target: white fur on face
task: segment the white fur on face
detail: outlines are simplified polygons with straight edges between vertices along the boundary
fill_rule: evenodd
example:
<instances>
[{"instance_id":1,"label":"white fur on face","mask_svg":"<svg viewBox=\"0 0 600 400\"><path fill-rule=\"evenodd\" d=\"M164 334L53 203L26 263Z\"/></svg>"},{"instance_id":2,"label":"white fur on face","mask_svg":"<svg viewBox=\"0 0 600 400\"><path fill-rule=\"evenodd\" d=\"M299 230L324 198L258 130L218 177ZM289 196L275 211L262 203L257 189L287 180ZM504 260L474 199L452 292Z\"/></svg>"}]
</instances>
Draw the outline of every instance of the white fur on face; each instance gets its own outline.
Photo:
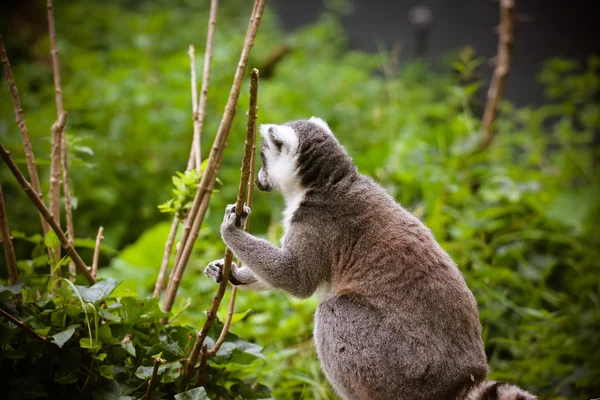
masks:
<instances>
[{"instance_id":1,"label":"white fur on face","mask_svg":"<svg viewBox=\"0 0 600 400\"><path fill-rule=\"evenodd\" d=\"M304 198L304 190L301 185L297 172L297 166L298 148L299 144L297 134L292 127L270 124L263 124L260 128L261 135L268 144L266 149L264 149L264 154L267 161L267 173L273 185L281 191L286 201L286 208L283 215L284 230L287 231L293 215L296 210ZM284 143L280 151L274 142L273 138Z\"/></svg>"},{"instance_id":2,"label":"white fur on face","mask_svg":"<svg viewBox=\"0 0 600 400\"><path fill-rule=\"evenodd\" d=\"M333 137L333 133L326 122L322 119L314 116L310 118L309 121L310 122L314 123L319 126L326 132L332 135Z\"/></svg>"},{"instance_id":3,"label":"white fur on face","mask_svg":"<svg viewBox=\"0 0 600 400\"><path fill-rule=\"evenodd\" d=\"M281 191L286 199L294 197L302 191L296 170L297 166L298 146L299 144L297 135L293 128L286 126L270 124L263 124L260 128L261 135L267 143L267 147L264 151L265 158L267 159L267 172L270 179L274 186ZM279 150L273 139L283 142L283 147Z\"/></svg>"}]
</instances>

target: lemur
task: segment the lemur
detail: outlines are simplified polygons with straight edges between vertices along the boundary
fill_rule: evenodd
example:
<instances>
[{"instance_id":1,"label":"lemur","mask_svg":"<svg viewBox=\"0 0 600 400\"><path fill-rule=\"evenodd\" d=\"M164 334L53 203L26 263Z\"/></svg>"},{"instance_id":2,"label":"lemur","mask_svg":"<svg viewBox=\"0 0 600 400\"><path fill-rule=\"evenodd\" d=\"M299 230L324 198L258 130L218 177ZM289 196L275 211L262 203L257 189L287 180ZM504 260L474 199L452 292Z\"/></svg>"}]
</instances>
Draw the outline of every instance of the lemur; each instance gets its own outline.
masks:
<instances>
[{"instance_id":1,"label":"lemur","mask_svg":"<svg viewBox=\"0 0 600 400\"><path fill-rule=\"evenodd\" d=\"M230 282L238 287L259 290L270 288L282 289L299 298L306 298L318 291L322 298L315 314L314 340L323 371L338 395L345 400L530 400L536 397L507 383L486 382L488 366L482 340L477 304L457 266L435 240L430 230L417 218L397 203L371 178L359 173L351 158L322 119L313 117L308 120L291 121L280 125L266 124L259 127L263 140L261 152L262 166L256 180L257 187L264 191L279 190L287 202L283 217L284 232L281 248L243 231L241 227L250 210L246 207L241 218L236 218L234 206L227 206L221 229L222 239L245 266L232 265ZM222 279L223 260L216 260L204 269L207 276L218 282Z\"/></svg>"}]
</instances>

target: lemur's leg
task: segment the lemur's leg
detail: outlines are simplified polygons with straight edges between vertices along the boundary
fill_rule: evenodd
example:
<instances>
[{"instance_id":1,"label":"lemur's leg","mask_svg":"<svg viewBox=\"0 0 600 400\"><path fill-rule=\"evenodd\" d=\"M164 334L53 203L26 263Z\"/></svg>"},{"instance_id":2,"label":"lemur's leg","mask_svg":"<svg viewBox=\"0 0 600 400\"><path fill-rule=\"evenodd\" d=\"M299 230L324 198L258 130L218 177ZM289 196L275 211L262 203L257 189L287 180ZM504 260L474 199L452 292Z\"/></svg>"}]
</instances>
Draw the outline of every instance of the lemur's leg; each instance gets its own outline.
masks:
<instances>
[{"instance_id":1,"label":"lemur's leg","mask_svg":"<svg viewBox=\"0 0 600 400\"><path fill-rule=\"evenodd\" d=\"M241 289L248 290L265 290L270 288L269 285L262 281L253 274L250 269L244 266L240 268L235 263L231 263L231 271L229 277L229 281L235 286ZM224 259L219 259L212 262L206 267L204 271L207 276L218 283L222 280L222 270L224 262Z\"/></svg>"}]
</instances>

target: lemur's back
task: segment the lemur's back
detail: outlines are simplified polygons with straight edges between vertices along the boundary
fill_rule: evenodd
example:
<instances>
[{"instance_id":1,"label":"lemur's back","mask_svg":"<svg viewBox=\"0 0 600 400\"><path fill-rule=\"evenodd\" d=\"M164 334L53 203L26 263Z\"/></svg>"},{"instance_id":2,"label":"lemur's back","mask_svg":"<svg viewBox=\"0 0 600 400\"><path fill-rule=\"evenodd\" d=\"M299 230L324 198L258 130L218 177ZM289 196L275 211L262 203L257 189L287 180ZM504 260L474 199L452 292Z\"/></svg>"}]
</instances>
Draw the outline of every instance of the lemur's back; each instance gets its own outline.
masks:
<instances>
[{"instance_id":1,"label":"lemur's back","mask_svg":"<svg viewBox=\"0 0 600 400\"><path fill-rule=\"evenodd\" d=\"M486 379L487 369L476 302L454 263L435 241L429 230L415 217L392 200L383 189L368 177L358 175L335 190L324 193L308 193L297 213L303 221L315 219L312 223L317 229L330 233L331 241L313 244L335 249L330 268L329 289L316 313L315 342L327 376L347 399L454 399L464 386ZM323 215L322 201L329 203L330 215Z\"/></svg>"}]
</instances>

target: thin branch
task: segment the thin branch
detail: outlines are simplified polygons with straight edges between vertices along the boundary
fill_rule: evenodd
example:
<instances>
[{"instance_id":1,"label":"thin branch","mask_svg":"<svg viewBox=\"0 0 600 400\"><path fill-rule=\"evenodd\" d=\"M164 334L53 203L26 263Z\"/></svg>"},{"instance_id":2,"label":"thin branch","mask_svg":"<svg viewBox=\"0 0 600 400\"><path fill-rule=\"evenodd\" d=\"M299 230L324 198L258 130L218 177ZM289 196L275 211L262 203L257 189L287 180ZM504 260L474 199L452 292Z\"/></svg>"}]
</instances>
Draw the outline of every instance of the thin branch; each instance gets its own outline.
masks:
<instances>
[{"instance_id":1,"label":"thin branch","mask_svg":"<svg viewBox=\"0 0 600 400\"><path fill-rule=\"evenodd\" d=\"M250 101L248 116L247 131L252 130L253 139L250 151L250 160L249 173L247 177L242 176L240 183L246 180L247 195L246 196L246 203L251 209L252 205L252 197L254 185L255 158L256 148L256 132L257 108L258 72L255 68L251 74ZM217 353L225 339L227 333L229 329L234 310L237 291L237 287L233 286L229 304L227 317L218 339L213 348L209 350L205 355L209 358L214 357ZM249 232L250 217L245 219L244 227L244 231ZM237 199L243 198L241 192ZM238 266L241 266L239 259ZM237 211L238 204L235 206ZM249 151L246 147L245 151Z\"/></svg>"},{"instance_id":2,"label":"thin branch","mask_svg":"<svg viewBox=\"0 0 600 400\"><path fill-rule=\"evenodd\" d=\"M256 133L257 105L258 83L258 69L253 69L250 79L250 96L248 118L244 152L242 161L241 174L235 211L238 218L242 215L244 204L248 194L248 184L251 179L251 163L253 159L252 151L255 147ZM210 309L207 310L207 317L205 322L198 334L193 348L187 360L186 369L182 378L181 390L184 390L189 382L193 370L200 354L199 354L209 329L217 315L217 311L224 294L229 278L233 254L227 247L225 255L222 273L222 278L213 299ZM213 349L203 353L203 357L209 358L215 355L223 342L231 321L235 299L235 290L232 294L227 320L218 340ZM207 195L205 199L209 199Z\"/></svg>"},{"instance_id":3,"label":"thin branch","mask_svg":"<svg viewBox=\"0 0 600 400\"><path fill-rule=\"evenodd\" d=\"M160 297L162 290L164 287L165 280L170 258L172 253L173 246L177 233L180 221L176 215L173 220L168 238L165 247L162 260L161 265L153 293L153 297Z\"/></svg>"},{"instance_id":4,"label":"thin branch","mask_svg":"<svg viewBox=\"0 0 600 400\"><path fill-rule=\"evenodd\" d=\"M152 374L150 380L148 381L148 385L146 393L145 400L150 400L151 398L152 392L152 388L156 380L158 373L159 366L166 363L166 360L161 358L162 357L158 356L154 358L154 364Z\"/></svg>"},{"instance_id":5,"label":"thin branch","mask_svg":"<svg viewBox=\"0 0 600 400\"><path fill-rule=\"evenodd\" d=\"M61 139L66 126L66 114L63 110L59 115L58 119L51 129L52 133L51 171L50 176L50 191L49 195L50 205L50 210L53 214L54 220L59 227L60 225L60 191L61 157ZM56 279L54 272L56 270L57 275L60 276L60 269L55 269L54 266L61 258L60 249L60 245L59 245L52 249L53 262L50 266L52 280Z\"/></svg>"},{"instance_id":6,"label":"thin branch","mask_svg":"<svg viewBox=\"0 0 600 400\"><path fill-rule=\"evenodd\" d=\"M53 343L45 337L36 332L30 327L7 312L4 309L0 308L0 314L1 314L10 321L25 331L41 341L47 343Z\"/></svg>"},{"instance_id":7,"label":"thin branch","mask_svg":"<svg viewBox=\"0 0 600 400\"><path fill-rule=\"evenodd\" d=\"M500 0L499 4L500 8L500 23L497 62L489 89L482 122L483 137L479 147L480 151L487 149L491 144L494 138L494 132L492 126L496 118L500 101L502 100L506 79L509 73L511 52L514 39L514 26L515 0Z\"/></svg>"},{"instance_id":8,"label":"thin branch","mask_svg":"<svg viewBox=\"0 0 600 400\"><path fill-rule=\"evenodd\" d=\"M95 278L97 277L98 263L100 251L100 247L102 239L104 238L103 235L103 226L100 226L98 230L93 257L93 261L91 271L92 276Z\"/></svg>"},{"instance_id":9,"label":"thin branch","mask_svg":"<svg viewBox=\"0 0 600 400\"><path fill-rule=\"evenodd\" d=\"M201 144L200 139L204 121L207 101L209 79L213 52L214 34L216 24L218 7L218 0L211 0L211 4L204 60L204 66L200 101L198 105L196 89L197 91L195 64L194 48L191 44L189 49L191 68L192 94L193 112L193 132L194 134L187 169L188 171L195 167L199 172L201 169ZM162 291L172 249L173 242L167 241L159 274L155 287L154 296L159 297ZM175 260L171 272L169 280L169 286L171 286L171 279L174 275L175 269L179 262L183 248L183 242L177 247ZM175 217L168 238L175 237L179 226L179 219L176 224ZM187 226L190 215L188 214L185 221Z\"/></svg>"},{"instance_id":10,"label":"thin branch","mask_svg":"<svg viewBox=\"0 0 600 400\"><path fill-rule=\"evenodd\" d=\"M19 274L17 266L17 262L11 234L9 227L7 213L6 215L5 204L3 194L2 187L0 184L0 232L4 249L10 280L13 284L19 281Z\"/></svg>"},{"instance_id":11,"label":"thin branch","mask_svg":"<svg viewBox=\"0 0 600 400\"><path fill-rule=\"evenodd\" d=\"M234 311L235 303L237 292L237 287L233 286L232 288L230 300L228 307L228 311L226 319L218 339L215 343L214 347L205 353L207 358L211 358L215 356L224 342L230 327Z\"/></svg>"},{"instance_id":12,"label":"thin branch","mask_svg":"<svg viewBox=\"0 0 600 400\"><path fill-rule=\"evenodd\" d=\"M203 221L223 155L224 150L235 113L241 85L249 54L259 27L266 0L255 0L254 7L238 65L234 78L229 97L217 134L214 141L206 168L203 174L186 223L184 229L181 241L181 255L178 263L174 265L173 279L170 281L163 305L163 310L170 311L174 302L176 294L189 259L201 225Z\"/></svg>"},{"instance_id":13,"label":"thin branch","mask_svg":"<svg viewBox=\"0 0 600 400\"><path fill-rule=\"evenodd\" d=\"M56 103L58 116L64 112L62 94L59 58L58 59L59 52L56 43L56 38L55 21L52 0L47 0L47 6L48 24L51 48L51 52L53 69Z\"/></svg>"},{"instance_id":14,"label":"thin branch","mask_svg":"<svg viewBox=\"0 0 600 400\"><path fill-rule=\"evenodd\" d=\"M65 206L66 224L68 240L71 245L74 245L74 241L75 237L73 220L72 203L70 180L68 170L68 164L67 143L66 136L63 136L61 141L62 147L61 154L61 158L64 200ZM73 261L69 261L69 273L72 281L75 281L77 269Z\"/></svg>"},{"instance_id":15,"label":"thin branch","mask_svg":"<svg viewBox=\"0 0 600 400\"><path fill-rule=\"evenodd\" d=\"M71 245L73 245L75 236L74 231L72 210L71 189L68 168L67 142L64 127L60 132L60 168L62 172L62 183L63 187L67 234ZM64 112L60 71L59 53L56 41L56 34L54 13L52 0L47 0L47 6L48 22L53 70L53 74L55 89L55 95L57 111L59 118ZM69 272L72 280L76 280L76 267L72 260L69 264ZM51 209L57 218L58 212L53 209L51 203ZM52 158L53 163L55 158Z\"/></svg>"},{"instance_id":16,"label":"thin branch","mask_svg":"<svg viewBox=\"0 0 600 400\"><path fill-rule=\"evenodd\" d=\"M70 244L65 234L54 220L51 213L41 199L39 195L36 194L33 188L23 175L10 156L10 154L1 143L0 146L0 158L2 158L13 174L23 189L56 234L61 244L67 251L76 265L80 273L83 274L90 284L94 284L96 280L91 274L88 268L75 249L73 245Z\"/></svg>"},{"instance_id":17,"label":"thin branch","mask_svg":"<svg viewBox=\"0 0 600 400\"><path fill-rule=\"evenodd\" d=\"M190 44L188 53L190 58L191 91L192 99L193 132L193 139L189 158L187 168L188 171L196 168L200 171L201 159L200 161L201 155L197 141L199 140L199 131L197 134L197 124L196 122L198 114L198 100L196 74L195 55L195 50L194 46Z\"/></svg>"},{"instance_id":18,"label":"thin branch","mask_svg":"<svg viewBox=\"0 0 600 400\"><path fill-rule=\"evenodd\" d=\"M43 202L43 197L40 185L40 182L36 167L35 158L29 137L27 127L24 118L18 90L13 77L9 60L6 51L1 32L0 33L0 56L12 101L16 120L22 139L27 165L29 175L31 180L31 184L35 193ZM49 226L40 213L40 218L44 235L49 231Z\"/></svg>"}]
</instances>

